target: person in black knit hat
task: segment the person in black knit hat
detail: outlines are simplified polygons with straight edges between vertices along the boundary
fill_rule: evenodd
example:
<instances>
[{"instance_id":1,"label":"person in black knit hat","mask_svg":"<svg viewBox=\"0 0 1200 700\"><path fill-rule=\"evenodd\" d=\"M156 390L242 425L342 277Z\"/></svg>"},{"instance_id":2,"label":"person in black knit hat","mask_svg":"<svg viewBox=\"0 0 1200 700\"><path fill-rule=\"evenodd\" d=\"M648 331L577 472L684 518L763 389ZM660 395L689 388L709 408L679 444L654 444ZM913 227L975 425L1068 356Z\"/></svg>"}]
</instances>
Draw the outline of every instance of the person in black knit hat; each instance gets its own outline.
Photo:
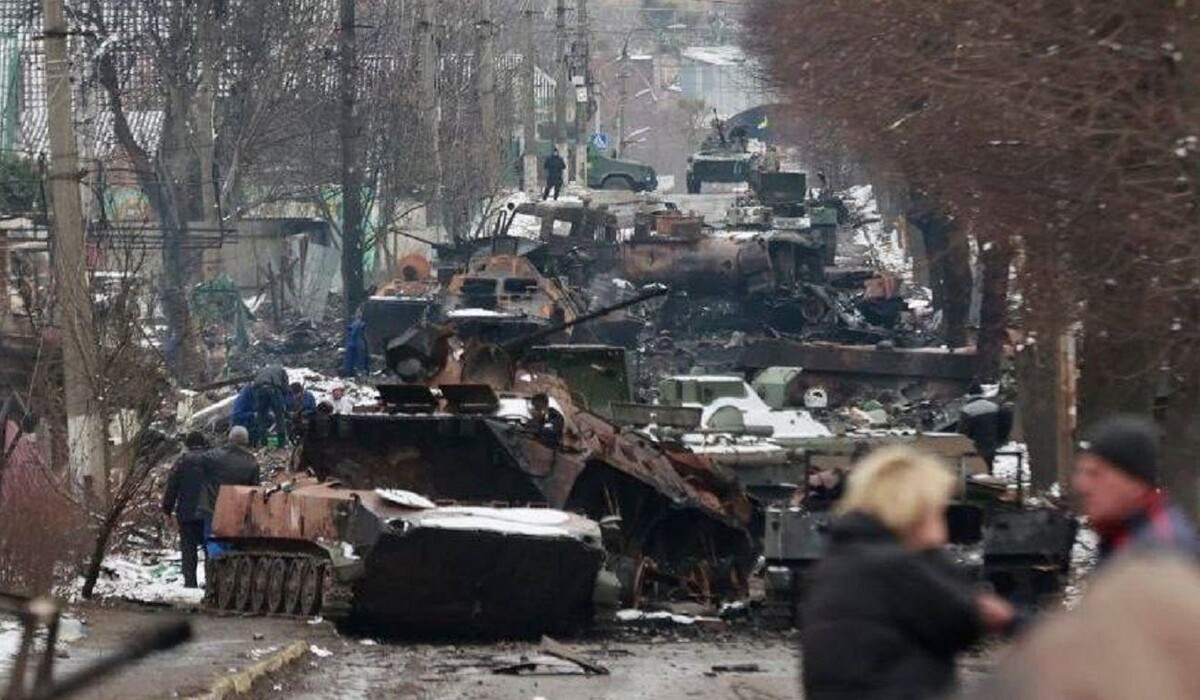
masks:
<instances>
[{"instance_id":1,"label":"person in black knit hat","mask_svg":"<svg viewBox=\"0 0 1200 700\"><path fill-rule=\"evenodd\" d=\"M1200 550L1195 527L1158 487L1158 429L1149 419L1131 415L1116 415L1101 421L1088 430L1079 446L1072 482L1074 491L1083 512L1100 538L1100 555L1102 563L1118 554L1149 550L1168 550L1194 557Z\"/></svg>"}]
</instances>

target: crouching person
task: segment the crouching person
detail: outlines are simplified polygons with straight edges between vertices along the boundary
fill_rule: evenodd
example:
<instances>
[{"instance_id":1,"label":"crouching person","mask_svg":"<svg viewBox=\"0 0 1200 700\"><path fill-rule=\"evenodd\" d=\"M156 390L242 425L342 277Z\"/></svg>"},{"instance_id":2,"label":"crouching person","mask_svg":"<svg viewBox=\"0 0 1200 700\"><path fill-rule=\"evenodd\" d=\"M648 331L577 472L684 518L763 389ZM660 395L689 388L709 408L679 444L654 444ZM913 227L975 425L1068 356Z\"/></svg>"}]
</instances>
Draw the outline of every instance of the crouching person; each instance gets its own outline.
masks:
<instances>
[{"instance_id":1,"label":"crouching person","mask_svg":"<svg viewBox=\"0 0 1200 700\"><path fill-rule=\"evenodd\" d=\"M828 552L818 566L804 607L802 640L804 697L808 700L843 699L916 699L937 697L954 689L956 655L971 646L989 630L1002 631L1014 623L1014 608L994 594L975 592L937 551L947 542L946 510L955 482L951 472L935 458L907 448L886 448L868 456L850 475L846 492L837 509L841 517L833 524Z\"/></svg>"}]
</instances>

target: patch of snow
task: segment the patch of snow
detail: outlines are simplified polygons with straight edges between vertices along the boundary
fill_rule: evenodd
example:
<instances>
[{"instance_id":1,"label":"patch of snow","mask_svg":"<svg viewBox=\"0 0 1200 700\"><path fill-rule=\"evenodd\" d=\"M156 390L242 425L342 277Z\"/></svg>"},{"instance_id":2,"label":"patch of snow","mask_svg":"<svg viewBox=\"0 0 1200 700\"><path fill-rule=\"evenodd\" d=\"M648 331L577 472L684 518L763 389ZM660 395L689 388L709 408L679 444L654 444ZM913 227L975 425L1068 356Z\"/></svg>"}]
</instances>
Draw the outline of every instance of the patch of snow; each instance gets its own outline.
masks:
<instances>
[{"instance_id":1,"label":"patch of snow","mask_svg":"<svg viewBox=\"0 0 1200 700\"><path fill-rule=\"evenodd\" d=\"M410 491L398 489L390 489L376 488L375 493L385 500L391 503L402 507L416 509L431 509L436 507L436 504L423 496Z\"/></svg>"},{"instance_id":2,"label":"patch of snow","mask_svg":"<svg viewBox=\"0 0 1200 700\"><path fill-rule=\"evenodd\" d=\"M509 318L514 317L514 314L479 308L463 308L449 311L448 318Z\"/></svg>"},{"instance_id":3,"label":"patch of snow","mask_svg":"<svg viewBox=\"0 0 1200 700\"><path fill-rule=\"evenodd\" d=\"M310 653L319 658L327 658L332 656L333 652L312 643L309 648Z\"/></svg>"},{"instance_id":4,"label":"patch of snow","mask_svg":"<svg viewBox=\"0 0 1200 700\"><path fill-rule=\"evenodd\" d=\"M600 537L599 526L591 521L580 521L575 526L568 528L571 518L567 513L551 509L531 508L496 508L465 506L453 506L422 512L419 518L409 520L414 527L454 530L463 530L535 537L554 538L591 539L599 541Z\"/></svg>"},{"instance_id":5,"label":"patch of snow","mask_svg":"<svg viewBox=\"0 0 1200 700\"><path fill-rule=\"evenodd\" d=\"M95 589L95 595L100 598L117 599L146 603L188 607L199 605L203 600L204 568L202 564L198 569L198 578L201 588L184 588L179 552L172 550L146 550L128 555L111 554L105 558ZM76 600L84 582L81 576L69 590L68 597Z\"/></svg>"},{"instance_id":6,"label":"patch of snow","mask_svg":"<svg viewBox=\"0 0 1200 700\"><path fill-rule=\"evenodd\" d=\"M6 676L10 665L15 655L19 650L23 634L22 626L17 621L6 620L0 623L0 673Z\"/></svg>"},{"instance_id":7,"label":"patch of snow","mask_svg":"<svg viewBox=\"0 0 1200 700\"><path fill-rule=\"evenodd\" d=\"M681 625L691 625L703 621L716 621L716 618L697 617L672 613L665 611L648 612L634 609L623 609L616 612L616 617L619 621L626 622L655 621L665 621Z\"/></svg>"},{"instance_id":8,"label":"patch of snow","mask_svg":"<svg viewBox=\"0 0 1200 700\"><path fill-rule=\"evenodd\" d=\"M1028 483L1031 477L1028 447L1025 443L1017 442L1010 442L999 449L993 465L993 475L1008 482L1017 483L1019 478L1020 483Z\"/></svg>"}]
</instances>

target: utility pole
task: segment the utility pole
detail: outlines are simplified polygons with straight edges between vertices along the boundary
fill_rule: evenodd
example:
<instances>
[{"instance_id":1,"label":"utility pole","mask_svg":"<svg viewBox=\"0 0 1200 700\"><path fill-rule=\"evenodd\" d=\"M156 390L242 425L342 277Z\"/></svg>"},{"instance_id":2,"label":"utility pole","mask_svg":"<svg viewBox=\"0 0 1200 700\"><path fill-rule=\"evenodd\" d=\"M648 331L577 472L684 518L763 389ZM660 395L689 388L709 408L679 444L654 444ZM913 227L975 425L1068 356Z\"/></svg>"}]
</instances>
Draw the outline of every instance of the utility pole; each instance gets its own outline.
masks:
<instances>
[{"instance_id":1,"label":"utility pole","mask_svg":"<svg viewBox=\"0 0 1200 700\"><path fill-rule=\"evenodd\" d=\"M618 77L619 81L618 112L613 143L618 158L624 154L624 142L626 130L626 112L628 97L629 62L628 45L628 39L623 46L619 62L619 68Z\"/></svg>"},{"instance_id":2,"label":"utility pole","mask_svg":"<svg viewBox=\"0 0 1200 700\"><path fill-rule=\"evenodd\" d=\"M220 53L217 43L218 24L223 12L223 3L218 0L209 0L201 6L200 20L196 28L201 58L199 87L193 106L196 129L196 148L200 164L199 183L203 208L202 224L211 230L219 230L221 226L218 203L218 185L216 175L216 148L215 127L216 101L218 86L218 62ZM211 255L206 252L200 254L204 263L214 263L215 254Z\"/></svg>"},{"instance_id":3,"label":"utility pole","mask_svg":"<svg viewBox=\"0 0 1200 700\"><path fill-rule=\"evenodd\" d=\"M54 261L59 299L58 313L62 331L63 358L69 468L73 480L100 503L105 503L108 485L105 464L105 426L92 381L98 370L96 356L97 340L95 336L86 262L86 235L80 191L80 176L72 118L72 100L67 43L68 34L63 0L44 0L44 31L46 46L46 75L49 141L51 150L51 197Z\"/></svg>"},{"instance_id":4,"label":"utility pole","mask_svg":"<svg viewBox=\"0 0 1200 700\"><path fill-rule=\"evenodd\" d=\"M581 183L587 183L587 153L589 109L592 98L590 80L590 31L587 6L588 0L577 0L577 28L575 65L572 81L576 91L575 134L575 161L574 166L576 180Z\"/></svg>"},{"instance_id":5,"label":"utility pole","mask_svg":"<svg viewBox=\"0 0 1200 700\"><path fill-rule=\"evenodd\" d=\"M570 74L567 57L566 0L556 0L555 30L556 50L554 65L554 77L556 85L554 105L555 139L558 150L566 159L570 159L566 121L567 103L570 87Z\"/></svg>"},{"instance_id":6,"label":"utility pole","mask_svg":"<svg viewBox=\"0 0 1200 700\"><path fill-rule=\"evenodd\" d=\"M360 128L357 111L357 74L356 0L340 0L339 65L340 112L339 121L342 203L342 254L341 267L343 282L344 317L347 322L354 318L363 300L364 291L363 268L363 222L362 179L360 161Z\"/></svg>"},{"instance_id":7,"label":"utility pole","mask_svg":"<svg viewBox=\"0 0 1200 700\"><path fill-rule=\"evenodd\" d=\"M492 11L492 0L480 0L480 17L478 22L479 64L478 69L477 98L480 104L481 126L483 141L483 163L484 179L490 191L497 185L498 174L496 166L499 140L496 130L494 27Z\"/></svg>"},{"instance_id":8,"label":"utility pole","mask_svg":"<svg viewBox=\"0 0 1200 700\"><path fill-rule=\"evenodd\" d=\"M523 91L522 96L524 136L523 180L527 193L536 193L538 189L538 163L536 121L536 68L534 30L534 0L527 0L522 26L523 36L525 46Z\"/></svg>"},{"instance_id":9,"label":"utility pole","mask_svg":"<svg viewBox=\"0 0 1200 700\"><path fill-rule=\"evenodd\" d=\"M435 18L438 0L422 0L422 16L419 26L420 63L421 71L421 110L426 140L429 146L432 168L432 185L426 203L426 225L435 231L434 240L443 241L442 193L443 171L440 142L441 102L438 92L438 77L439 67L437 46L434 38Z\"/></svg>"}]
</instances>

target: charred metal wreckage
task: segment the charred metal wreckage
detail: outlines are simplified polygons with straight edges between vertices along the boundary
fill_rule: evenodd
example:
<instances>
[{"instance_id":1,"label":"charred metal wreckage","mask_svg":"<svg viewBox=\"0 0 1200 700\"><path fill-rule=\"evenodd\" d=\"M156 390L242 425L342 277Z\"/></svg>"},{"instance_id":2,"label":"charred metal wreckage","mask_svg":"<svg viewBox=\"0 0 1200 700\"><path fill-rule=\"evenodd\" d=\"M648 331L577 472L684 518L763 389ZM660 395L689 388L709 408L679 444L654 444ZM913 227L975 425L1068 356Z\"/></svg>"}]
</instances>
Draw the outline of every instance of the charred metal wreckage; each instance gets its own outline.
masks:
<instances>
[{"instance_id":1,"label":"charred metal wreckage","mask_svg":"<svg viewBox=\"0 0 1200 700\"><path fill-rule=\"evenodd\" d=\"M307 433L292 473L268 488L224 487L218 502L213 535L228 551L213 560L207 602L219 610L326 617L413 634L532 634L582 628L598 606L636 606L650 599L718 600L746 596L751 575L765 574L770 607L794 619L808 569L823 553L833 479L873 445L901 438L945 454L962 477L949 524L964 565L1014 596L1033 600L1063 585L1075 521L1054 509L1028 507L987 477L990 465L964 436L858 429L842 435L826 427L833 407L888 393L909 407L931 405L963 394L975 375L974 354L921 347L894 279L869 271L832 268L841 204L809 197L804 174L754 172L751 195L736 199L721 231L666 204L638 203L629 229L608 209L575 204L523 204L500 213L492 236L439 250L440 270L416 256L401 260L401 277L381 289L363 308L373 353L387 358L377 403L346 414L318 413ZM540 218L537 239L509 235L521 215Z\"/></svg>"}]
</instances>

